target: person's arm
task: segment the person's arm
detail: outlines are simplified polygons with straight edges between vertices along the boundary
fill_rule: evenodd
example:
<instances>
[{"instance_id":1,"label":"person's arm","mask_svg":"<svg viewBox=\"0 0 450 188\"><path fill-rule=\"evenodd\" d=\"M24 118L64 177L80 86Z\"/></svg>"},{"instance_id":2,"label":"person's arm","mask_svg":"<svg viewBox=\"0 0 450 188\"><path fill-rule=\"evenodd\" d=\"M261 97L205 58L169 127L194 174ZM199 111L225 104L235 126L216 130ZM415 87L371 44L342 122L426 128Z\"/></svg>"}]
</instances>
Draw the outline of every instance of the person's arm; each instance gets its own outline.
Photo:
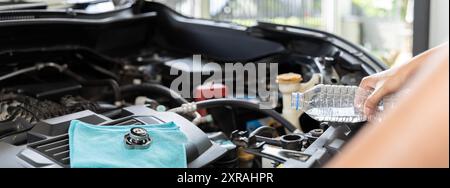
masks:
<instances>
[{"instance_id":1,"label":"person's arm","mask_svg":"<svg viewBox=\"0 0 450 188\"><path fill-rule=\"evenodd\" d=\"M382 121L374 124L370 124L355 137L334 160L330 162L327 166L332 168L339 167L408 167L449 167L449 57L448 50L437 53L421 61L428 63L419 72L416 78L412 80L410 87L411 93L400 101L397 106L386 113Z\"/></svg>"},{"instance_id":2,"label":"person's arm","mask_svg":"<svg viewBox=\"0 0 450 188\"><path fill-rule=\"evenodd\" d=\"M384 97L388 95L396 92L402 88L408 80L410 80L421 67L425 66L429 66L430 61L427 60L435 54L442 52L448 52L448 43L446 43L430 50L414 58L409 62L380 73L364 78L360 85L361 88L375 91L365 100L364 109L364 113L370 117L376 113L377 106Z\"/></svg>"}]
</instances>

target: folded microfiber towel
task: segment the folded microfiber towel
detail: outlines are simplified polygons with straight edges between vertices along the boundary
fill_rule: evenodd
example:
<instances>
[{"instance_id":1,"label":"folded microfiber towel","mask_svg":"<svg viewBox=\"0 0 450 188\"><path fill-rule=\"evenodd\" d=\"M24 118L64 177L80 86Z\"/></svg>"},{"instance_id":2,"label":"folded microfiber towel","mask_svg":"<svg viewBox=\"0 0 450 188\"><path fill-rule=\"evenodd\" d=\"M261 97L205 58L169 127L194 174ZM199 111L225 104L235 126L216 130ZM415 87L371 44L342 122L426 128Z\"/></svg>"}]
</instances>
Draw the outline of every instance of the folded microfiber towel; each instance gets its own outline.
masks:
<instances>
[{"instance_id":1,"label":"folded microfiber towel","mask_svg":"<svg viewBox=\"0 0 450 188\"><path fill-rule=\"evenodd\" d=\"M77 120L71 122L69 133L70 163L72 168L187 168L187 163L185 145L187 142L187 138L180 130L178 126L173 123L162 124L158 125L141 125L119 126L103 126L91 125ZM150 147L146 149L126 149L124 142L124 137L133 127L140 127L146 129L152 140Z\"/></svg>"}]
</instances>

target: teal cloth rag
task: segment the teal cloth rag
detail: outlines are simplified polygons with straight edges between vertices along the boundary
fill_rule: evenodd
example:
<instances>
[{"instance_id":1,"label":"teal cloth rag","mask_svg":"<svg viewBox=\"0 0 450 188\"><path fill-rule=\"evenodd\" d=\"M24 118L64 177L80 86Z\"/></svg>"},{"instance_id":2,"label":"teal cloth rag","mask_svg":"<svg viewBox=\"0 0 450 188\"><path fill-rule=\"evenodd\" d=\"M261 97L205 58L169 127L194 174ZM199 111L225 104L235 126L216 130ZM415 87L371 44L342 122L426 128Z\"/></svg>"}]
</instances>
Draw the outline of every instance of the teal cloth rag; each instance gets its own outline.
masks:
<instances>
[{"instance_id":1,"label":"teal cloth rag","mask_svg":"<svg viewBox=\"0 0 450 188\"><path fill-rule=\"evenodd\" d=\"M187 168L187 163L185 145L188 142L186 136L181 132L179 127L173 123L162 124L158 125L142 125L120 126L104 126L92 125L76 120L71 122L69 130L70 166L73 168ZM132 127L140 127L146 129L152 139L152 143L148 149L126 149L124 141L124 135L128 133Z\"/></svg>"}]
</instances>

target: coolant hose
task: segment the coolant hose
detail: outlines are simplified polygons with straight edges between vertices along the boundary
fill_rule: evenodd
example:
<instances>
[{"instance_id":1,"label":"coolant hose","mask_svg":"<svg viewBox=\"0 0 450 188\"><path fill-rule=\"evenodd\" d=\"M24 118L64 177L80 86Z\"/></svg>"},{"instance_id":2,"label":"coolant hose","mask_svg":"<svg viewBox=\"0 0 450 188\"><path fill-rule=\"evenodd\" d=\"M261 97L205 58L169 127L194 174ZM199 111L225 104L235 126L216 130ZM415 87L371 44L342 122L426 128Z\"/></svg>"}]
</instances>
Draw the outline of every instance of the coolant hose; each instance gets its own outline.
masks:
<instances>
[{"instance_id":1,"label":"coolant hose","mask_svg":"<svg viewBox=\"0 0 450 188\"><path fill-rule=\"evenodd\" d=\"M275 120L277 121L283 126L290 131L293 132L297 130L297 128L288 121L277 112L275 110L269 109L261 109L259 105L255 103L248 101L244 100L232 99L213 99L211 100L207 100L199 102L196 103L197 107L197 109L202 109L220 107L226 106L237 107L243 108L256 111L262 113L271 117Z\"/></svg>"},{"instance_id":2,"label":"coolant hose","mask_svg":"<svg viewBox=\"0 0 450 188\"><path fill-rule=\"evenodd\" d=\"M189 102L176 92L164 86L156 84L144 83L143 84L137 85L130 85L122 86L121 88L121 92L124 93L138 93L142 92L148 95L151 94L151 95L156 94L162 96L166 96L170 97L175 101L178 106L188 103Z\"/></svg>"},{"instance_id":3,"label":"coolant hose","mask_svg":"<svg viewBox=\"0 0 450 188\"><path fill-rule=\"evenodd\" d=\"M49 63L45 63L37 64L34 66L18 70L6 75L0 76L0 82L20 75L35 71L37 71L41 70L45 68L52 68L56 69L60 72L74 79L78 82L83 85L90 86L102 86L109 85L113 91L116 102L120 102L122 101L122 97L120 91L120 87L116 80L111 79L95 80L89 80L89 81L85 79L81 76L73 72L68 69L67 65L62 65L55 63L51 62Z\"/></svg>"},{"instance_id":4,"label":"coolant hose","mask_svg":"<svg viewBox=\"0 0 450 188\"><path fill-rule=\"evenodd\" d=\"M116 81L112 79L94 80L85 80L84 78L77 74L67 69L63 71L64 74L74 79L81 84L87 86L110 86L114 94L115 102L121 102L122 100L122 96L120 90L120 86Z\"/></svg>"}]
</instances>

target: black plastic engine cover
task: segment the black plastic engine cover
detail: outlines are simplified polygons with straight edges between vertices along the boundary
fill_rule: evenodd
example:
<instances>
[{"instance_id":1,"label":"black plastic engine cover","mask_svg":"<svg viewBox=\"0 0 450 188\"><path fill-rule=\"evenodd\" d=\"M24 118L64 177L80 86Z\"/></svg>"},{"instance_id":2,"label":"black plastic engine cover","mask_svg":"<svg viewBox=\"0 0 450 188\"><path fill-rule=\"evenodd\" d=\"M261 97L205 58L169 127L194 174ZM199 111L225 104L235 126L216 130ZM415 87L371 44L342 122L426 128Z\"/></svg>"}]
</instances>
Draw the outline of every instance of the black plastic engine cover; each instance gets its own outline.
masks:
<instances>
[{"instance_id":1,"label":"black plastic engine cover","mask_svg":"<svg viewBox=\"0 0 450 188\"><path fill-rule=\"evenodd\" d=\"M84 122L93 124L117 126L124 125L161 124L171 122L177 124L188 139L188 143L186 146L187 159L189 168L202 168L223 156L228 150L214 143L208 138L206 134L188 120L174 113L166 112L157 112L144 106L131 106L133 107L124 108L122 112L125 116L121 118L113 120L90 111L85 111L43 121L37 124L32 130L27 133L28 144L20 146L16 146L4 142L0 142L0 166L17 168L26 167L69 167L70 165L68 141L68 137L67 133L71 120L80 120Z\"/></svg>"}]
</instances>

